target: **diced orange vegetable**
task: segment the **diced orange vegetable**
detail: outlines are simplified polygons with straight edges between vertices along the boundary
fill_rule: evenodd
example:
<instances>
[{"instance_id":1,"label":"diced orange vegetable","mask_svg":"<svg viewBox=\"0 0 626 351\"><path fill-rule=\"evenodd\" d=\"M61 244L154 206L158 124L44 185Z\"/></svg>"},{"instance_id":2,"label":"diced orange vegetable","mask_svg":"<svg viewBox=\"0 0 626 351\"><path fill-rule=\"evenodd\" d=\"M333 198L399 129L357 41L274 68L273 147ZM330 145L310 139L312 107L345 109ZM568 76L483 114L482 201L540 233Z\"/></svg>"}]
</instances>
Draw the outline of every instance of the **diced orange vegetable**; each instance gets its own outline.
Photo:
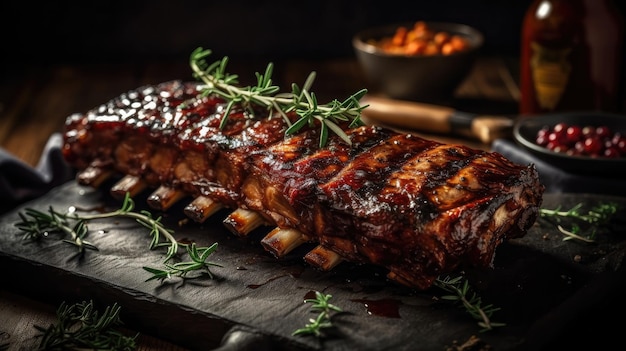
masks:
<instances>
[{"instance_id":1,"label":"diced orange vegetable","mask_svg":"<svg viewBox=\"0 0 626 351\"><path fill-rule=\"evenodd\" d=\"M449 55L469 49L469 44L467 40L461 36L441 31L436 32L429 28L425 22L421 21L417 21L410 29L402 26L397 28L393 37L384 38L380 40L375 44L385 52L393 54L414 55Z\"/></svg>"},{"instance_id":2,"label":"diced orange vegetable","mask_svg":"<svg viewBox=\"0 0 626 351\"><path fill-rule=\"evenodd\" d=\"M392 40L393 45L398 46L402 46L405 44L407 33L407 29L404 27L399 27L396 31L396 32Z\"/></svg>"}]
</instances>

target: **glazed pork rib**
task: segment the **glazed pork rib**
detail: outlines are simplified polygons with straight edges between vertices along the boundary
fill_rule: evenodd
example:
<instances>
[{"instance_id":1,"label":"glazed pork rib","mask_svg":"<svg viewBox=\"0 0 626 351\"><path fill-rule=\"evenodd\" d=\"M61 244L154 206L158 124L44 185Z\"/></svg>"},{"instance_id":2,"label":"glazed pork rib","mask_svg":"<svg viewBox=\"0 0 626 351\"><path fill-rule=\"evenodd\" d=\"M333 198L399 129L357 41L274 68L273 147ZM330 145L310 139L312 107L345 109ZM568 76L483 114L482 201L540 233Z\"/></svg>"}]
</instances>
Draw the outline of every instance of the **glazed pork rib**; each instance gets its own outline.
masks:
<instances>
[{"instance_id":1,"label":"glazed pork rib","mask_svg":"<svg viewBox=\"0 0 626 351\"><path fill-rule=\"evenodd\" d=\"M244 235L261 224L275 227L262 241L263 247L279 257L305 242L318 245L304 257L309 264L322 269L330 269L342 260L385 266L392 280L419 289L428 289L439 275L449 273L461 266L491 267L498 244L508 239L523 236L537 218L544 188L533 165L518 165L497 154L473 149L460 145L447 145L375 126L364 126L345 130L353 145L348 145L341 138L330 136L325 147L319 147L319 131L314 128L304 129L296 135L285 137L287 123L282 115L271 115L266 111L232 110L224 127L220 127L226 104L219 97L199 95L200 84L193 82L171 81L130 91L86 113L69 116L66 123L64 154L67 161L78 170L78 183L99 186L106 177L115 174L125 175L110 190L118 198L129 191L132 196L145 189L154 189L147 202L154 209L166 210L175 202L188 197L190 201L184 211L189 217L200 222L222 207L234 210L223 222L236 234Z\"/></svg>"}]
</instances>

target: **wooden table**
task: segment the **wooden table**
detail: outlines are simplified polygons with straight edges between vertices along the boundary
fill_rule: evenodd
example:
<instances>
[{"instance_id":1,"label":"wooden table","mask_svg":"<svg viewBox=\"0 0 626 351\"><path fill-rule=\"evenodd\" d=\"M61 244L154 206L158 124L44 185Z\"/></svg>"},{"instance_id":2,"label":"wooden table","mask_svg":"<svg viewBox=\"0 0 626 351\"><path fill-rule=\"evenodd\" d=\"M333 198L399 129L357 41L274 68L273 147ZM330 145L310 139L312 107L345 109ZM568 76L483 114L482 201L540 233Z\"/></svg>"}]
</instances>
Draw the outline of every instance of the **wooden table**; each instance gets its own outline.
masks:
<instances>
[{"instance_id":1,"label":"wooden table","mask_svg":"<svg viewBox=\"0 0 626 351\"><path fill-rule=\"evenodd\" d=\"M50 135L62 130L66 117L73 113L86 111L121 93L145 84L157 83L172 79L191 79L191 71L183 58L180 62L164 62L145 64L102 64L35 66L18 67L4 73L0 85L0 146L30 166L35 166ZM461 84L454 99L450 101L450 106L469 112L504 114L515 114L519 95L516 82L516 61L494 57L481 57L466 81ZM282 87L289 87L292 82L302 84L310 71L317 71L317 80L313 87L320 101L327 101L334 98L342 99L366 86L359 67L353 58L323 61L295 61L275 62L276 68L273 80ZM33 347L35 332L34 325L47 326L55 321L54 307L17 293L4 284L0 284L0 337L0 351L4 343L8 350ZM254 84L254 72L265 70L265 63L231 61L228 72L237 73L244 84ZM139 350L185 350L180 347L147 335L142 335L139 340ZM425 135L448 142L457 142L484 149L490 147L477 141L446 136Z\"/></svg>"}]
</instances>

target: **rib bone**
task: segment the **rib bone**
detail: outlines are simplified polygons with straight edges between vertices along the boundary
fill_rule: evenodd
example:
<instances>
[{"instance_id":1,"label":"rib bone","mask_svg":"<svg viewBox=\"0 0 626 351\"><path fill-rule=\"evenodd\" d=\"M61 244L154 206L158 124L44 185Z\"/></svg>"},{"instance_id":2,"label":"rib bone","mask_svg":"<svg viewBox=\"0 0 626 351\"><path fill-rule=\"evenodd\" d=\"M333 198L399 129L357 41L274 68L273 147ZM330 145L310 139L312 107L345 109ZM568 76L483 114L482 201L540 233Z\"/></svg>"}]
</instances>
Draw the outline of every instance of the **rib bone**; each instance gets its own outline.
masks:
<instances>
[{"instance_id":1,"label":"rib bone","mask_svg":"<svg viewBox=\"0 0 626 351\"><path fill-rule=\"evenodd\" d=\"M263 217L256 212L240 208L238 208L230 214L224 219L223 223L230 231L236 235L240 236L244 236L248 235L251 231L267 223Z\"/></svg>"},{"instance_id":2,"label":"rib bone","mask_svg":"<svg viewBox=\"0 0 626 351\"><path fill-rule=\"evenodd\" d=\"M167 210L173 205L181 199L188 195L184 192L179 190L164 186L161 186L156 190L148 197L147 202L150 207L157 210Z\"/></svg>"},{"instance_id":3,"label":"rib bone","mask_svg":"<svg viewBox=\"0 0 626 351\"><path fill-rule=\"evenodd\" d=\"M205 196L198 196L190 203L184 208L184 213L190 218L198 223L202 223L212 215L218 211L223 208L222 204L216 202L209 198Z\"/></svg>"},{"instance_id":4,"label":"rib bone","mask_svg":"<svg viewBox=\"0 0 626 351\"><path fill-rule=\"evenodd\" d=\"M146 189L147 185L140 177L131 175L126 175L121 179L111 188L110 192L113 197L119 200L123 199L128 192L130 197L134 197L145 189Z\"/></svg>"},{"instance_id":5,"label":"rib bone","mask_svg":"<svg viewBox=\"0 0 626 351\"><path fill-rule=\"evenodd\" d=\"M268 251L278 258L282 257L297 247L307 242L310 239L299 231L294 229L285 229L276 227L261 240L261 243L267 251Z\"/></svg>"},{"instance_id":6,"label":"rib bone","mask_svg":"<svg viewBox=\"0 0 626 351\"><path fill-rule=\"evenodd\" d=\"M304 257L305 261L310 265L324 271L328 271L332 269L344 260L339 254L327 249L320 245L319 245L307 253Z\"/></svg>"},{"instance_id":7,"label":"rib bone","mask_svg":"<svg viewBox=\"0 0 626 351\"><path fill-rule=\"evenodd\" d=\"M94 166L89 166L77 174L77 182L82 185L90 186L96 188L100 187L103 183L113 175L113 171Z\"/></svg>"}]
</instances>

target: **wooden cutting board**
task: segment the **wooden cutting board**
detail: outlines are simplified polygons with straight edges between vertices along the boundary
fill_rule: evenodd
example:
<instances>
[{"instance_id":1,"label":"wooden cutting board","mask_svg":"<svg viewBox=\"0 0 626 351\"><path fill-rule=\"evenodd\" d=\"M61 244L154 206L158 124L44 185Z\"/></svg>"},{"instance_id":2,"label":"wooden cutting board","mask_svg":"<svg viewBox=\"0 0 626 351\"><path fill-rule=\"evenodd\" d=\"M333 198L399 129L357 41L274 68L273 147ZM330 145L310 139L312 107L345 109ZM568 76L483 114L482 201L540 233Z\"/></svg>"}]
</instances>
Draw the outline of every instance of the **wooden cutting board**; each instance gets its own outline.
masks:
<instances>
[{"instance_id":1,"label":"wooden cutting board","mask_svg":"<svg viewBox=\"0 0 626 351\"><path fill-rule=\"evenodd\" d=\"M415 291L388 281L381 268L344 262L330 272L320 272L306 265L301 258L309 247L300 247L279 261L262 248L258 241L270 228L260 228L245 238L235 237L221 225L226 212L221 212L202 224L187 221L178 205L161 215L178 239L193 241L204 247L218 242L218 249L209 259L222 265L213 269L215 278L165 283L146 281L150 276L142 267L162 267L165 251L149 249L151 237L146 229L131 220L110 219L91 222L89 240L99 248L80 259L72 258L76 250L53 235L39 242L26 241L15 225L19 220L18 213L28 207L45 211L51 206L62 212L71 206L95 211L118 208L120 204L103 191L87 188L70 181L44 196L0 217L0 265L6 267L4 284L11 284L11 289L49 303L72 302L92 299L105 304L119 303L122 307L122 318L128 326L193 350L218 348L225 333L238 329L254 336L258 350L421 350L470 349L460 347L465 341L478 339L483 346L498 350L539 349L608 342L616 329L603 322L610 312L619 313L625 310L622 295L626 290L626 276L622 267L626 244L623 225L613 234L603 234L596 245L564 240L554 225L543 220L538 221L526 236L501 245L497 253L493 269L484 271L466 270L471 286L483 300L483 304L492 304L501 308L491 319L508 325L482 334L476 321L462 308L439 298L446 293L436 287L426 291ZM315 290L333 295L331 301L345 310L333 318L334 327L326 337L293 336L292 332L316 316L303 301ZM590 204L611 201L626 205L625 198L575 194L545 194L543 207L548 208L569 208L579 202ZM141 210L145 199L140 196L135 200Z\"/></svg>"}]
</instances>

